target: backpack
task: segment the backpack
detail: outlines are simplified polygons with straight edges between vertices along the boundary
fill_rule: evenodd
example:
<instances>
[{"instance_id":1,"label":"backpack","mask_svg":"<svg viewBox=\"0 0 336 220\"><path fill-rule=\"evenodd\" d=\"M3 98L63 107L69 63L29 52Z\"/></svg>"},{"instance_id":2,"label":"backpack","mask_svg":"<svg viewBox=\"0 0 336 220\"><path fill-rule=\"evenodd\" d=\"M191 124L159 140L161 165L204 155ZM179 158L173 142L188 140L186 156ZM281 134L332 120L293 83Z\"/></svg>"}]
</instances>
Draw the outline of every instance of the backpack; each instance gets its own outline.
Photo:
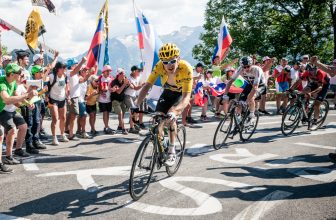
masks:
<instances>
[{"instance_id":1,"label":"backpack","mask_svg":"<svg viewBox=\"0 0 336 220\"><path fill-rule=\"evenodd\" d=\"M48 92L46 93L49 98L50 92L51 90L54 85L56 84L57 80L57 74L53 72L52 75L53 73L54 78L52 83L50 83L50 79L47 85L48 89ZM67 85L68 81L67 76L65 76L65 82Z\"/></svg>"}]
</instances>

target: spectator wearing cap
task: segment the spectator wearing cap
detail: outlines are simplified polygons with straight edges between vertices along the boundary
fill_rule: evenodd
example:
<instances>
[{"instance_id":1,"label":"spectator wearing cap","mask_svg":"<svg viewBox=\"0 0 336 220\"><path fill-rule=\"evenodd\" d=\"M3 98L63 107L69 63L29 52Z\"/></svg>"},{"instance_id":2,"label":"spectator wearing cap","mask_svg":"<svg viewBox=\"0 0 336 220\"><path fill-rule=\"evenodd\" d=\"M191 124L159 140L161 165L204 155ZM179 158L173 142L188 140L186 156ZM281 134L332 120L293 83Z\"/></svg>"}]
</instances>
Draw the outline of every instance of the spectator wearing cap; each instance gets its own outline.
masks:
<instances>
[{"instance_id":1,"label":"spectator wearing cap","mask_svg":"<svg viewBox=\"0 0 336 220\"><path fill-rule=\"evenodd\" d=\"M40 141L39 134L40 127L41 113L41 100L39 100L34 103L33 102L34 108L31 108L27 106L22 106L21 109L22 115L24 118L27 124L27 132L25 142L26 140L26 146L27 152L32 153L37 153L39 152L35 149L46 149L46 146ZM36 65L32 67L31 72L32 78L37 80L41 80L41 84L42 84L43 70L42 66ZM44 90L41 87L39 91L40 91Z\"/></svg>"},{"instance_id":2,"label":"spectator wearing cap","mask_svg":"<svg viewBox=\"0 0 336 220\"><path fill-rule=\"evenodd\" d=\"M51 123L52 141L52 145L58 146L59 144L56 134L56 127L58 121L61 135L60 142L67 142L69 141L65 134L65 124L67 105L66 107L67 93L67 85L65 73L67 65L61 62L57 62L53 69L53 73L49 75L49 82L48 86L49 94L49 103L48 105L51 113L52 119Z\"/></svg>"},{"instance_id":3,"label":"spectator wearing cap","mask_svg":"<svg viewBox=\"0 0 336 220\"><path fill-rule=\"evenodd\" d=\"M140 83L140 77L139 79L140 73L140 68L136 66L132 66L131 68L131 72L129 80L129 86L125 91L125 93L124 102L127 108L131 108L135 106L135 104L134 104L137 97L137 91L138 91L143 87L144 83ZM135 120L136 114L137 113L132 114L131 110L130 112L130 120L129 118L130 126L129 133L137 134L140 131L135 128L135 124L136 118Z\"/></svg>"},{"instance_id":4,"label":"spectator wearing cap","mask_svg":"<svg viewBox=\"0 0 336 220\"><path fill-rule=\"evenodd\" d=\"M97 103L99 92L99 77L95 75L92 75L89 79L89 85L86 94L86 111L89 115L89 122L91 129L91 133L90 131L91 136L96 136L98 133L95 128L96 116L97 107Z\"/></svg>"},{"instance_id":5,"label":"spectator wearing cap","mask_svg":"<svg viewBox=\"0 0 336 220\"><path fill-rule=\"evenodd\" d=\"M88 80L89 75L84 78L80 77L79 73L83 65L86 61L86 57L83 57L80 63L75 59L69 59L67 63L68 70L69 70L68 74L69 86L69 100L68 98L69 110L69 140L73 140L78 141L79 139L75 137L74 131L74 127L76 118L79 114L79 106L80 88L80 84Z\"/></svg>"},{"instance_id":6,"label":"spectator wearing cap","mask_svg":"<svg viewBox=\"0 0 336 220\"><path fill-rule=\"evenodd\" d=\"M86 110L86 95L88 86L88 82L87 81L90 76L95 73L95 66L90 69L84 66L81 70L80 73L79 80L80 84L79 85L80 89L79 104L79 117L77 121L78 129L77 128L77 133L79 137L85 139L90 138L90 136L86 133L85 129L86 123L87 114L88 114Z\"/></svg>"},{"instance_id":7,"label":"spectator wearing cap","mask_svg":"<svg viewBox=\"0 0 336 220\"><path fill-rule=\"evenodd\" d=\"M5 69L8 64L12 61L12 56L6 55L5 55L1 57L0 64L1 65L0 68L0 76L5 76Z\"/></svg>"},{"instance_id":8,"label":"spectator wearing cap","mask_svg":"<svg viewBox=\"0 0 336 220\"><path fill-rule=\"evenodd\" d=\"M303 55L301 58L301 65L305 66L303 67L306 68L307 63L308 65L309 59L309 55Z\"/></svg>"},{"instance_id":9,"label":"spectator wearing cap","mask_svg":"<svg viewBox=\"0 0 336 220\"><path fill-rule=\"evenodd\" d=\"M275 59L276 58L271 58L267 56L265 56L264 58L263 56L261 67L264 73L266 85L265 84L266 88L261 96L261 100L255 102L259 102L259 107L258 111L266 115L270 115L271 113L266 110L266 101L268 89L269 84L273 83L273 81L269 80L270 76L270 71L274 63Z\"/></svg>"},{"instance_id":10,"label":"spectator wearing cap","mask_svg":"<svg viewBox=\"0 0 336 220\"><path fill-rule=\"evenodd\" d=\"M111 66L107 65L105 65L102 70L102 74L99 78L99 96L98 100L99 104L99 111L103 113L104 131L105 134L115 134L115 130L111 129L109 126L109 114L112 110L111 91L111 83L114 79L111 75L112 70Z\"/></svg>"},{"instance_id":11,"label":"spectator wearing cap","mask_svg":"<svg viewBox=\"0 0 336 220\"><path fill-rule=\"evenodd\" d=\"M23 74L19 65L13 63L9 63L5 68L6 76L0 76L0 125L3 126L6 132L6 156L3 163L13 165L21 163L13 157L12 154L13 145L15 137L16 129L18 129L17 133L16 142L16 148L14 154L18 156L25 157L30 156L22 148L26 133L27 129L27 125L20 113L16 112L16 107L15 105L25 101L30 98L37 95L37 91L30 88L27 92L21 95L17 95L17 83L23 75ZM1 129L0 134L2 139L3 134ZM3 165L0 165L1 169L3 169Z\"/></svg>"},{"instance_id":12,"label":"spectator wearing cap","mask_svg":"<svg viewBox=\"0 0 336 220\"><path fill-rule=\"evenodd\" d=\"M277 114L283 114L284 111L288 103L288 99L285 93L289 88L290 75L290 71L291 67L289 66L288 65L288 61L286 58L282 58L280 62L280 65L276 66L274 70L273 76L276 80L276 98Z\"/></svg>"},{"instance_id":13,"label":"spectator wearing cap","mask_svg":"<svg viewBox=\"0 0 336 220\"><path fill-rule=\"evenodd\" d=\"M122 68L118 68L117 70L116 77L111 83L111 97L112 105L114 112L118 115L118 119L119 123L117 129L117 131L121 131L123 135L124 134L127 135L128 133L124 125L124 115L126 111L126 106L124 101L125 97L125 92L128 87L129 87L130 83L126 77L126 73L125 72Z\"/></svg>"},{"instance_id":14,"label":"spectator wearing cap","mask_svg":"<svg viewBox=\"0 0 336 220\"><path fill-rule=\"evenodd\" d=\"M330 78L330 90L333 92L334 96L334 109L336 109L336 76L334 76ZM334 59L332 63L332 67L330 68L336 68L336 59Z\"/></svg>"},{"instance_id":15,"label":"spectator wearing cap","mask_svg":"<svg viewBox=\"0 0 336 220\"><path fill-rule=\"evenodd\" d=\"M29 65L29 57L30 53L26 51L22 50L18 50L20 51L16 51L17 56L17 60L18 64L22 69L22 73L24 74L24 78L28 80L32 78L31 77L30 73L27 69Z\"/></svg>"}]
</instances>

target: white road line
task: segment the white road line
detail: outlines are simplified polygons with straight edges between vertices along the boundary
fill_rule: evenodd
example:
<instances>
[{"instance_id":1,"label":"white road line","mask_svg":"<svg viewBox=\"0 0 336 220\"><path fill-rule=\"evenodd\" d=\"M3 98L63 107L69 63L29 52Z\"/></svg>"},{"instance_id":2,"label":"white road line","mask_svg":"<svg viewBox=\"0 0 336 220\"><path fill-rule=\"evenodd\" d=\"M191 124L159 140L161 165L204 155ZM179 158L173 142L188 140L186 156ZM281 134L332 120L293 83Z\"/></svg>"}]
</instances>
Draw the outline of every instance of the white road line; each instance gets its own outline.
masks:
<instances>
[{"instance_id":1,"label":"white road line","mask_svg":"<svg viewBox=\"0 0 336 220\"><path fill-rule=\"evenodd\" d=\"M252 186L247 184L236 182L219 179L208 178L198 177L188 177L182 176L180 177L173 177L160 181L161 185L171 190L175 191L188 197L195 201L198 206L197 208L177 208L167 207L155 205L146 204L141 202L135 202L130 204L125 207L148 213L163 215L174 216L199 216L211 214L223 211L222 210L222 206L220 201L212 196L203 192L184 186L176 182L197 182L215 184L222 185L237 189L239 190L249 188ZM258 187L258 189L252 187L251 191L252 190L262 190L265 188Z\"/></svg>"},{"instance_id":2,"label":"white road line","mask_svg":"<svg viewBox=\"0 0 336 220\"><path fill-rule=\"evenodd\" d=\"M98 184L94 182L93 176L129 176L131 168L130 166L119 166L117 167L111 167L95 169L80 170L61 172L48 173L44 174L37 175L37 177L42 177L59 176L72 175L76 175L78 183L82 186L83 189L88 191L91 192L95 192L99 190L99 188Z\"/></svg>"},{"instance_id":3,"label":"white road line","mask_svg":"<svg viewBox=\"0 0 336 220\"><path fill-rule=\"evenodd\" d=\"M278 156L273 154L267 153L259 155L255 155L251 153L246 149L242 148L236 148L236 154L218 154L212 155L211 154L210 159L221 162L226 163L234 164L245 165L259 161L269 159ZM243 159L226 159L226 157L243 157Z\"/></svg>"},{"instance_id":4,"label":"white road line","mask_svg":"<svg viewBox=\"0 0 336 220\"><path fill-rule=\"evenodd\" d=\"M26 218L12 216L3 214L0 213L0 219L3 220L30 220Z\"/></svg>"},{"instance_id":5,"label":"white road line","mask_svg":"<svg viewBox=\"0 0 336 220\"><path fill-rule=\"evenodd\" d=\"M266 122L258 123L258 125L266 125L277 124L281 125L281 121L273 121L269 122Z\"/></svg>"},{"instance_id":6,"label":"white road line","mask_svg":"<svg viewBox=\"0 0 336 220\"><path fill-rule=\"evenodd\" d=\"M298 142L300 143L293 143L296 145L308 147L317 148L332 150L335 150L336 148L336 147L327 146L323 145L312 144L308 143L304 143Z\"/></svg>"},{"instance_id":7,"label":"white road line","mask_svg":"<svg viewBox=\"0 0 336 220\"><path fill-rule=\"evenodd\" d=\"M285 201L284 200L284 199L292 195L293 193L282 191L277 190L269 194L265 197L263 198L259 201L254 203L246 208L233 219L234 220L257 220L261 219L270 211L275 207Z\"/></svg>"},{"instance_id":8,"label":"white road line","mask_svg":"<svg viewBox=\"0 0 336 220\"><path fill-rule=\"evenodd\" d=\"M186 153L191 155L193 156L206 153L211 151L215 151L214 150L213 148L208 146L208 144L196 144L191 146L186 149Z\"/></svg>"},{"instance_id":9,"label":"white road line","mask_svg":"<svg viewBox=\"0 0 336 220\"><path fill-rule=\"evenodd\" d=\"M336 170L332 170L328 168L320 167L304 167L306 168L287 169L287 172L291 173L298 176L309 179L318 181L323 182L329 183L334 181L335 179L336 181ZM316 171L321 172L318 174L312 174L308 172L310 171L314 171L312 172L316 173Z\"/></svg>"}]
</instances>

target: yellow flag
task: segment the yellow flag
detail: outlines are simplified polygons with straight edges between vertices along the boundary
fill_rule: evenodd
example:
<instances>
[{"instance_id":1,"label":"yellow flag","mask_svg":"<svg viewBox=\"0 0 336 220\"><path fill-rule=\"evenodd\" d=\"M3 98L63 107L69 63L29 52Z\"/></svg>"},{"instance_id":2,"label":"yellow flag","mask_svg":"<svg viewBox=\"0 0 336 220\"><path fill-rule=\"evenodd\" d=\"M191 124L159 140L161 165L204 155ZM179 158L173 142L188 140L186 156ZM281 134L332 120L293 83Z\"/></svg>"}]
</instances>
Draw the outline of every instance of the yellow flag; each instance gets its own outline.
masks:
<instances>
[{"instance_id":1,"label":"yellow flag","mask_svg":"<svg viewBox=\"0 0 336 220\"><path fill-rule=\"evenodd\" d=\"M26 25L25 32L25 39L29 48L31 49L35 49L37 47L38 43L38 37L42 34L46 32L41 17L40 12L35 7L31 13L28 18Z\"/></svg>"}]
</instances>

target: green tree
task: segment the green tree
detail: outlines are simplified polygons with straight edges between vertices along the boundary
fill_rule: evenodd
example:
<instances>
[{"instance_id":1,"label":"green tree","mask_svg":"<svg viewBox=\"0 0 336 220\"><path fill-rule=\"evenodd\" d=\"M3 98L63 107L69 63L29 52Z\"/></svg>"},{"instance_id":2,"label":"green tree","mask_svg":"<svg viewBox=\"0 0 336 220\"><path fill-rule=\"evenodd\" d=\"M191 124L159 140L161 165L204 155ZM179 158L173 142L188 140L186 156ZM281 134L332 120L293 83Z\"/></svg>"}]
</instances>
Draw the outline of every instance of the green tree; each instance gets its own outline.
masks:
<instances>
[{"instance_id":1,"label":"green tree","mask_svg":"<svg viewBox=\"0 0 336 220\"><path fill-rule=\"evenodd\" d=\"M233 50L230 54L229 58L250 54L257 54L261 56L274 56L279 57L286 56L293 59L298 59L303 54L315 54L320 56L322 60L329 61L336 55L334 30L336 30L336 11L334 1L300 0L293 1L281 0L243 0L237 1L215 0L210 0L207 4L205 22L204 26L205 32L201 36L201 43L197 45L193 48L193 52L194 58L209 64L211 56L215 48L221 19L224 14L229 26L229 30L231 35L234 40L232 46Z\"/></svg>"}]
</instances>

